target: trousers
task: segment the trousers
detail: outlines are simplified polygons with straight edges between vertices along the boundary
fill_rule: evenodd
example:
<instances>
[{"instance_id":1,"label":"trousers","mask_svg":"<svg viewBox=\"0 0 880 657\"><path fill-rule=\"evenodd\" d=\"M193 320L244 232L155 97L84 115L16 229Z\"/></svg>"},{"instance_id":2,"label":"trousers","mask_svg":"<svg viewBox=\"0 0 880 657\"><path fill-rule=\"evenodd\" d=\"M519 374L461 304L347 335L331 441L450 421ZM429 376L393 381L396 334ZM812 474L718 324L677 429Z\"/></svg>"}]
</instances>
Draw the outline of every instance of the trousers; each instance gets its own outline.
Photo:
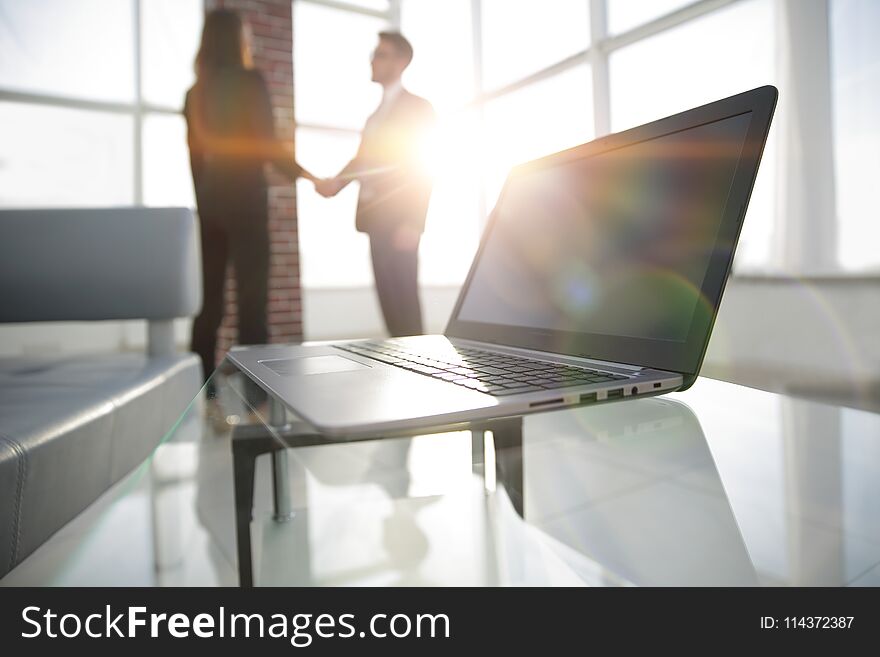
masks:
<instances>
[{"instance_id":1,"label":"trousers","mask_svg":"<svg viewBox=\"0 0 880 657\"><path fill-rule=\"evenodd\" d=\"M394 337L423 334L421 307L418 292L418 237L414 237L403 248L395 239L393 233L379 232L369 234L373 272L378 298L388 332Z\"/></svg>"},{"instance_id":2,"label":"trousers","mask_svg":"<svg viewBox=\"0 0 880 657\"><path fill-rule=\"evenodd\" d=\"M215 357L218 331L224 314L224 289L228 264L233 264L235 276L239 344L265 344L268 340L267 311L269 256L269 240L267 219L259 213L246 217L226 217L210 216L201 218L201 240L203 275L203 306L192 327L192 350L201 357L206 379L210 378L216 366Z\"/></svg>"}]
</instances>

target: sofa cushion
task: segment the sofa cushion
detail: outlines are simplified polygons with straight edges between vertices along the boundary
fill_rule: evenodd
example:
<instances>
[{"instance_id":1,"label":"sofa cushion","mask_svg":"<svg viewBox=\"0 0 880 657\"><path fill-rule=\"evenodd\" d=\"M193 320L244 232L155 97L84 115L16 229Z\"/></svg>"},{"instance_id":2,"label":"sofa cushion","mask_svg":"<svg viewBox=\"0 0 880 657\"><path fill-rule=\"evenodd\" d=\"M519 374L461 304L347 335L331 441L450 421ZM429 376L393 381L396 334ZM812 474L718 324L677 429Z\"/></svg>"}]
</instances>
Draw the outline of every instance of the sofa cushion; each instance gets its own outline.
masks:
<instances>
[{"instance_id":1,"label":"sofa cushion","mask_svg":"<svg viewBox=\"0 0 880 657\"><path fill-rule=\"evenodd\" d=\"M19 357L0 359L0 577L101 495L111 485L145 459L169 431L198 391L203 378L199 361L192 353L155 357L128 353L57 358Z\"/></svg>"}]
</instances>

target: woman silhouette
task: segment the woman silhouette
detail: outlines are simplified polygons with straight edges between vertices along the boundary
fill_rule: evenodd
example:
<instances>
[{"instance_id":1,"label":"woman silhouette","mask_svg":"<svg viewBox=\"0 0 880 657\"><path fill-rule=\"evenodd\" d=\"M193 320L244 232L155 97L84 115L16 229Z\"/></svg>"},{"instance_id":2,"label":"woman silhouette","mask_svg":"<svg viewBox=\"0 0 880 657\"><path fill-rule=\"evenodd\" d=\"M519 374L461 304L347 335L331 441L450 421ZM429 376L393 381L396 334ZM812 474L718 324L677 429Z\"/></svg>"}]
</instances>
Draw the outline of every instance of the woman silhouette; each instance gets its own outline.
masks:
<instances>
[{"instance_id":1,"label":"woman silhouette","mask_svg":"<svg viewBox=\"0 0 880 657\"><path fill-rule=\"evenodd\" d=\"M275 135L273 113L267 86L261 73L252 67L245 26L237 13L226 10L214 10L206 15L200 46L195 62L197 80L186 96L184 112L187 123L191 166L200 221L203 275L203 307L192 327L192 348L202 359L206 380L214 370L217 333L223 314L223 296L227 265L231 261L235 270L238 313L238 341L242 344L267 343L268 333L266 316L269 256L268 213L268 189L264 166L269 163L293 181L299 175L314 181L314 177L296 164L292 152Z\"/></svg>"}]
</instances>

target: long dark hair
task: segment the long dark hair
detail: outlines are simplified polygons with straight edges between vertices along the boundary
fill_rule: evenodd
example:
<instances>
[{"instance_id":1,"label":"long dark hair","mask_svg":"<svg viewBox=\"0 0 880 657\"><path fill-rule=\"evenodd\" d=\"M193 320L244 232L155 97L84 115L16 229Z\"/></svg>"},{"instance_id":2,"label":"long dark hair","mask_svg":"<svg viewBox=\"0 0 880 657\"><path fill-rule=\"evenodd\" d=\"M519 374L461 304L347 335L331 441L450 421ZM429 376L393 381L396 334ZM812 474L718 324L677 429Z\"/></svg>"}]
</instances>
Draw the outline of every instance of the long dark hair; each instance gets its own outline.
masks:
<instances>
[{"instance_id":1,"label":"long dark hair","mask_svg":"<svg viewBox=\"0 0 880 657\"><path fill-rule=\"evenodd\" d=\"M222 9L217 9L211 11L206 15L199 49L195 59L195 71L199 78L217 69L224 68L239 68L246 69L251 68L252 64L249 49L246 41L243 21L236 12Z\"/></svg>"}]
</instances>

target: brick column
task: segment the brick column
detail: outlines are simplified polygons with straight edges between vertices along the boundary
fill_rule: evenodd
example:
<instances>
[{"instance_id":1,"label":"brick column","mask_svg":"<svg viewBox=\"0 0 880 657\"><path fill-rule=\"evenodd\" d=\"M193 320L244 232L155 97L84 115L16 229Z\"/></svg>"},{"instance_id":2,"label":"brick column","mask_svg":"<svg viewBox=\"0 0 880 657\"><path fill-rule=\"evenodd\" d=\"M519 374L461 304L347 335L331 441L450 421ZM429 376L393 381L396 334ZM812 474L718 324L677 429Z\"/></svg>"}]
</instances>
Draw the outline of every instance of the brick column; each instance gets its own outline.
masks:
<instances>
[{"instance_id":1,"label":"brick column","mask_svg":"<svg viewBox=\"0 0 880 657\"><path fill-rule=\"evenodd\" d=\"M252 51L254 66L262 72L267 82L272 101L276 123L276 131L279 138L292 142L294 138L292 31L292 0L205 0L205 9L223 8L237 11L250 26L252 37ZM269 196L270 265L269 272L268 322L270 342L288 342L302 340L302 319L295 187L276 174L271 174ZM226 308L218 343L218 362L237 338L236 297L234 280L228 275L226 285Z\"/></svg>"}]
</instances>

